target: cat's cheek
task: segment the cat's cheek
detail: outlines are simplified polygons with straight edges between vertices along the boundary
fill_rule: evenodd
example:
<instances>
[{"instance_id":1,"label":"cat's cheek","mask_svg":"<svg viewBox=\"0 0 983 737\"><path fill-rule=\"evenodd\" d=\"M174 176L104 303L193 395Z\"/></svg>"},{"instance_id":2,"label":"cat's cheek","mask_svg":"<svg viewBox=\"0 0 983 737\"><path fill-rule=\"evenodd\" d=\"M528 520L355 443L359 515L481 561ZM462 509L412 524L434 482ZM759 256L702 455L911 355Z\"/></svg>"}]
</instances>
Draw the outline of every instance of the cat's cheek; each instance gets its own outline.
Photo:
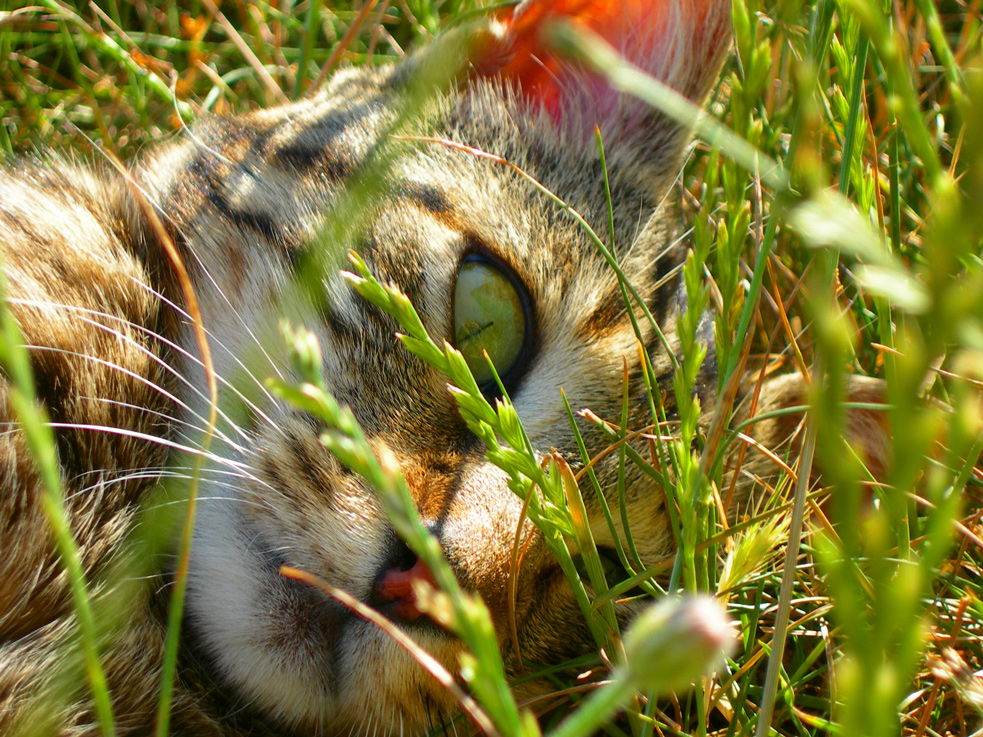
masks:
<instances>
[{"instance_id":1,"label":"cat's cheek","mask_svg":"<svg viewBox=\"0 0 983 737\"><path fill-rule=\"evenodd\" d=\"M456 703L448 690L430 673L389 636L368 622L358 621L341 643L345 659L352 667L337 684L341 708L336 715L336 729L362 734L374 733L376 729L389 734L425 734L457 711ZM458 674L463 649L459 642L444 634L409 626L406 633L449 673Z\"/></svg>"},{"instance_id":2,"label":"cat's cheek","mask_svg":"<svg viewBox=\"0 0 983 737\"><path fill-rule=\"evenodd\" d=\"M193 547L187 599L187 624L189 633L221 680L226 681L243 700L276 718L295 723L330 723L338 710L336 694L338 639L344 634L348 612L319 593L278 576L278 562L244 516L242 500L206 497L200 505Z\"/></svg>"},{"instance_id":3,"label":"cat's cheek","mask_svg":"<svg viewBox=\"0 0 983 737\"><path fill-rule=\"evenodd\" d=\"M279 576L278 569L283 562L306 569L365 601L378 567L388 528L368 500L330 514L323 509L301 520L292 504L274 505L268 494L262 506L245 491L237 498L206 495L200 506L193 548L187 605L189 632L218 674L245 701L284 724L317 731L358 730L395 720L395 727L423 733L436 720L453 711L453 702L445 690L388 635L317 590ZM456 672L461 644L427 625L409 628L409 634L451 672ZM360 495L353 493L344 497L352 503Z\"/></svg>"}]
</instances>

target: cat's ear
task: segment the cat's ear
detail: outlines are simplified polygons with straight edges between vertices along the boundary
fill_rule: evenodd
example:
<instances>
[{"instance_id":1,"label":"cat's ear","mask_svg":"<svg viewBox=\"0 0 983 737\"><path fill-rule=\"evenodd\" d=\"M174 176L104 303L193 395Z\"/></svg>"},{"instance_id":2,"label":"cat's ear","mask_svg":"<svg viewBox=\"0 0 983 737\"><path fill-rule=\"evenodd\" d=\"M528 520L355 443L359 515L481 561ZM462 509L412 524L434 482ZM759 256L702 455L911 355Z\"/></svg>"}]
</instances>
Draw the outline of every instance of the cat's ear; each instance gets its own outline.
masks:
<instances>
[{"instance_id":1,"label":"cat's ear","mask_svg":"<svg viewBox=\"0 0 983 737\"><path fill-rule=\"evenodd\" d=\"M655 119L640 101L625 98L609 87L602 75L585 70L552 48L547 37L550 25L561 20L597 33L632 63L694 101L702 102L730 46L730 22L731 0L526 0L493 22L489 42L471 59L476 77L497 78L515 86L529 103L542 105L558 123L565 124L572 120L590 135L596 125L626 135L641 134Z\"/></svg>"}]
</instances>

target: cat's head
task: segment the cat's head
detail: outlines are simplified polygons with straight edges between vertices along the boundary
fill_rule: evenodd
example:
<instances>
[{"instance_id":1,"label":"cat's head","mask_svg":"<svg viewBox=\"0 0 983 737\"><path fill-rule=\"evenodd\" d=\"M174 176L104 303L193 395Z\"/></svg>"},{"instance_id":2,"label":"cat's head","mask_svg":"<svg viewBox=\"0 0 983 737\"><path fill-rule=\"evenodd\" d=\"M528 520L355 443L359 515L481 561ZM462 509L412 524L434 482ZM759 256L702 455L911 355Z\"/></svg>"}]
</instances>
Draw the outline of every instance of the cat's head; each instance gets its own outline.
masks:
<instances>
[{"instance_id":1,"label":"cat's head","mask_svg":"<svg viewBox=\"0 0 983 737\"><path fill-rule=\"evenodd\" d=\"M408 294L434 340L456 342L473 356L489 348L537 455L556 450L575 464L580 458L560 388L575 410L587 406L610 421L621 417L624 366L628 369L630 415L644 421L645 391L637 343L617 278L581 225L510 166L432 139L445 139L501 157L529 174L583 215L608 242L608 202L594 129L598 125L607 154L615 258L671 340L678 302L676 273L686 251L674 190L687 134L663 116L609 88L603 78L555 55L543 34L556 17L593 28L633 62L696 101L702 101L728 47L730 3L725 0L569 1L526 3L486 22L460 85L429 99L403 124L397 102L413 84L411 66L341 72L318 98L234 121L205 121L192 142L167 154L185 174L183 182L156 182L191 251L220 288L202 296L220 375L231 381L248 367L257 380L286 366L278 356L255 360L274 322L269 305L327 216L333 223L346 207L359 214L359 252L380 281L392 281ZM450 696L386 634L324 595L277 575L282 563L309 571L385 613L454 672L461 644L418 613L404 589L420 568L385 518L371 490L319 445L317 424L301 413L263 396L251 379L243 383L251 422L215 442L215 452L229 459L206 478L194 545L188 604L189 634L219 677L246 704L299 731L398 734L425 733L455 711ZM328 387L355 415L371 440L396 454L425 524L435 533L462 586L484 598L510 663L510 573L516 540L521 550L514 617L521 654L526 663L554 662L589 650L591 639L568 584L515 495L458 413L445 378L409 354L393 336L398 327L331 274L316 305L289 317L319 335ZM661 490L629 464L624 499L641 562L652 564L671 547ZM643 339L663 388L671 378L667 350L643 319ZM614 541L597 499L589 488L585 493L595 541L610 550ZM610 492L619 536L625 534L616 509L617 453L594 467L602 488ZM384 183L364 184L369 160L383 161ZM607 443L585 423L580 428L593 456ZM209 193L203 204L181 194L193 187ZM496 295L492 307L480 305L482 288ZM400 141L384 137L398 123Z\"/></svg>"}]
</instances>

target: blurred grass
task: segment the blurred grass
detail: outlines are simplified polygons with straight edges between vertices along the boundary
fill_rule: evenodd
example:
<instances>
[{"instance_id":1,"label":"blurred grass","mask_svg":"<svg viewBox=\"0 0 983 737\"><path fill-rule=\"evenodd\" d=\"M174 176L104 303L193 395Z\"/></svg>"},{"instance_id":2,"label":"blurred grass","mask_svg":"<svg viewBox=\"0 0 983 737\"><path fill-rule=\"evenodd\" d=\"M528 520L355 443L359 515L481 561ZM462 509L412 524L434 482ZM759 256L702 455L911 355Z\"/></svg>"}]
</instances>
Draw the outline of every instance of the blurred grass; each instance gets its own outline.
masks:
<instances>
[{"instance_id":1,"label":"blurred grass","mask_svg":"<svg viewBox=\"0 0 983 737\"><path fill-rule=\"evenodd\" d=\"M815 384L828 387L814 396L817 461L838 493L829 505L799 497L810 516L793 574L783 586L783 559L773 553L788 536L788 520L768 511L747 521L740 536L725 534L713 513L685 520L685 586L705 589L726 584L730 612L742 623L743 647L725 672L693 695L649 703L641 730L647 734L767 735L767 723L785 735L970 735L980 728L983 703L983 607L981 600L980 475L971 468L979 453L983 370L983 138L983 81L980 64L983 18L980 0L902 0L886 5L876 0L734 0L736 52L710 105L711 113L789 172L789 191L770 191L728 157L697 144L685 172L684 206L693 229L692 306L707 298L716 311L716 339L722 386L747 357L748 372L806 372L825 365ZM242 112L297 97L338 63L375 64L399 58L475 7L476 3L415 1L356 3L139 2L44 4L0 4L0 148L19 155L37 150L73 151L97 161L94 144L128 159L178 133L185 121L203 112ZM883 378L892 410L896 464L876 486L840 446L842 406L837 390L853 374ZM690 500L713 491L726 499L729 480L717 465L702 461ZM782 480L772 508L779 510L794 485ZM780 640L786 648L767 679L769 655ZM772 639L782 621L789 621L787 638ZM562 711L542 715L544 732ZM763 720L761 706L771 703L774 713ZM560 675L558 690L576 684Z\"/></svg>"},{"instance_id":2,"label":"blurred grass","mask_svg":"<svg viewBox=\"0 0 983 737\"><path fill-rule=\"evenodd\" d=\"M188 105L196 112L243 112L297 97L308 89L328 63L376 64L404 56L408 49L431 38L448 19L474 7L469 2L373 2L362 4L308 2L257 3L227 2L217 9L211 0L155 3L141 2L62 3L50 0L31 5L4 0L0 7L0 114L3 120L0 144L9 151L24 151L35 147L85 149L89 140L103 143L126 159L180 129L181 107ZM360 24L341 53L335 52L357 20Z\"/></svg>"}]
</instances>

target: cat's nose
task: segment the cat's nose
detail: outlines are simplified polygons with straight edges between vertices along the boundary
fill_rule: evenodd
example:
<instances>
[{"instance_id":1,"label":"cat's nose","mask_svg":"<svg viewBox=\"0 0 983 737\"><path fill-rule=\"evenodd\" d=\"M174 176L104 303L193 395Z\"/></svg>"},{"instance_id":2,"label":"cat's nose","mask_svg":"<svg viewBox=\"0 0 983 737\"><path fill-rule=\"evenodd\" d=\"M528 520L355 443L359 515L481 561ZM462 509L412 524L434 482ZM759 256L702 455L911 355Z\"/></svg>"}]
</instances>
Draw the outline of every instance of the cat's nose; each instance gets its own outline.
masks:
<instances>
[{"instance_id":1,"label":"cat's nose","mask_svg":"<svg viewBox=\"0 0 983 737\"><path fill-rule=\"evenodd\" d=\"M422 560L411 554L391 567L385 568L378 577L372 591L370 602L377 610L394 620L406 623L414 622L425 615L418 606L418 600L414 588L414 582L422 582L436 589L436 583L432 574Z\"/></svg>"}]
</instances>

